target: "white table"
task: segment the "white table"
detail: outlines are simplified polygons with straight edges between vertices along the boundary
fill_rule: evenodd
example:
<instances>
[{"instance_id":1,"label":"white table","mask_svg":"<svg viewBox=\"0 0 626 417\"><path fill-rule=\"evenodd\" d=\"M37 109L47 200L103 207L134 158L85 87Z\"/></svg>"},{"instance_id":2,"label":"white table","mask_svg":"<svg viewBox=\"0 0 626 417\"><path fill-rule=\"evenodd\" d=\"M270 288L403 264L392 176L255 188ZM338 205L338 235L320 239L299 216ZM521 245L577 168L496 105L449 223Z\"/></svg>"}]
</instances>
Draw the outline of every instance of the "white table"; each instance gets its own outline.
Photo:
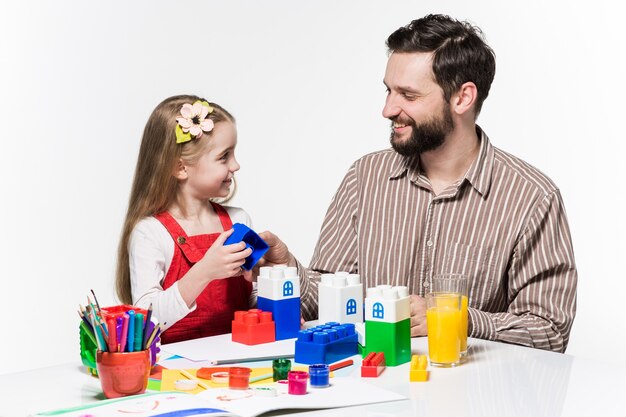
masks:
<instances>
[{"instance_id":1,"label":"white table","mask_svg":"<svg viewBox=\"0 0 626 417\"><path fill-rule=\"evenodd\" d=\"M572 356L470 338L470 356L468 362L456 368L444 369L429 367L430 381L423 383L408 383L408 364L387 368L379 378L372 378L367 381L406 396L409 400L337 409L300 412L298 416L353 416L374 417L409 416L474 416L478 417L539 416L553 417L564 416L626 416L626 405L621 400L626 397L626 368L577 358ZM12 417L94 402L103 399L98 379L89 375L78 360L74 363L14 374L0 375L0 417ZM427 353L427 338L414 338L412 342L412 353ZM359 374L360 359L355 356L355 365L337 372L337 377ZM281 415L277 412L269 415Z\"/></svg>"}]
</instances>

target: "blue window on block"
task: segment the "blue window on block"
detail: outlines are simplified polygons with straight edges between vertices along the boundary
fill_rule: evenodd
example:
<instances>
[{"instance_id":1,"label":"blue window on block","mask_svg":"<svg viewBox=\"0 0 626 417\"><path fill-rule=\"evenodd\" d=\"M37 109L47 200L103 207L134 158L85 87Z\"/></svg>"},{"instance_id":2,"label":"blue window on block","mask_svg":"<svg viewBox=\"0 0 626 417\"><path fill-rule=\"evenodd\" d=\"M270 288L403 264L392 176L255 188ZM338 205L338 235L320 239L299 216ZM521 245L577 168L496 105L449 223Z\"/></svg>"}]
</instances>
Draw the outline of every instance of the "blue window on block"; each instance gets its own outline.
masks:
<instances>
[{"instance_id":1,"label":"blue window on block","mask_svg":"<svg viewBox=\"0 0 626 417\"><path fill-rule=\"evenodd\" d=\"M384 309L383 305L379 302L376 302L375 304L374 302L372 314L373 318L385 319L384 318Z\"/></svg>"},{"instance_id":2,"label":"blue window on block","mask_svg":"<svg viewBox=\"0 0 626 417\"><path fill-rule=\"evenodd\" d=\"M347 301L346 308L346 315L352 315L356 314L356 302L354 299L350 299Z\"/></svg>"},{"instance_id":3,"label":"blue window on block","mask_svg":"<svg viewBox=\"0 0 626 417\"><path fill-rule=\"evenodd\" d=\"M293 283L290 281L286 281L283 286L283 296L292 296L293 294Z\"/></svg>"}]
</instances>

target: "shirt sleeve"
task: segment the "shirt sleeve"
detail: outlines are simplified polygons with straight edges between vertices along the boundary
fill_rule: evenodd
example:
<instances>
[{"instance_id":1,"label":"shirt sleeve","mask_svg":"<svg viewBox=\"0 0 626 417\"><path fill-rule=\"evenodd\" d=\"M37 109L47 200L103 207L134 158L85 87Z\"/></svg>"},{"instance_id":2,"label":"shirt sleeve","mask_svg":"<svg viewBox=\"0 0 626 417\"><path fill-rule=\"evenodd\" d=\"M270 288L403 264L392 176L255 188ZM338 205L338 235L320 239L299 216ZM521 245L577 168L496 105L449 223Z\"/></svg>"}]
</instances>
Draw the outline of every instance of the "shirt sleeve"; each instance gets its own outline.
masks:
<instances>
[{"instance_id":1,"label":"shirt sleeve","mask_svg":"<svg viewBox=\"0 0 626 417\"><path fill-rule=\"evenodd\" d=\"M163 239L163 235L159 233L158 226L164 229L161 224L148 221L140 221L132 232L129 242L129 266L133 304L146 309L152 304L154 317L158 319L164 331L196 308L195 303L190 309L183 299L176 283L164 290L162 285L167 269L166 265L171 264L171 259L166 259L167 255L171 258L173 251L168 251L164 245L169 244L173 245L173 241Z\"/></svg>"},{"instance_id":2,"label":"shirt sleeve","mask_svg":"<svg viewBox=\"0 0 626 417\"><path fill-rule=\"evenodd\" d=\"M497 313L489 313L469 308L470 336L511 343L560 352L565 352L576 309L577 272L574 259L570 233L561 197L557 190L542 199L531 216L521 237L518 241L514 251L507 279L507 296L509 303L507 312Z\"/></svg>"},{"instance_id":3,"label":"shirt sleeve","mask_svg":"<svg viewBox=\"0 0 626 417\"><path fill-rule=\"evenodd\" d=\"M298 263L298 269L302 284L301 291L302 313L304 320L310 320L317 318L317 305L318 301L317 288L320 277L320 273L342 271L353 273L358 273L358 254L356 221L357 215L357 170L355 162L349 169L332 200L325 216L318 241L308 270Z\"/></svg>"}]
</instances>

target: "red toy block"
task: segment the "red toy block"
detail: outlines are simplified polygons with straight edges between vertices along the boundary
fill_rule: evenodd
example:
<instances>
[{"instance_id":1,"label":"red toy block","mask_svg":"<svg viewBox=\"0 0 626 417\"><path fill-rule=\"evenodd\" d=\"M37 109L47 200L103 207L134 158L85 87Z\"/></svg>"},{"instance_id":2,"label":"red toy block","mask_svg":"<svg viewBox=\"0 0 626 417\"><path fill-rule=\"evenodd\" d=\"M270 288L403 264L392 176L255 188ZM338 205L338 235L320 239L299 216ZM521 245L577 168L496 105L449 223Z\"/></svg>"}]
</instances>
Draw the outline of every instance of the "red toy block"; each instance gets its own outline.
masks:
<instances>
[{"instance_id":1,"label":"red toy block","mask_svg":"<svg viewBox=\"0 0 626 417\"><path fill-rule=\"evenodd\" d=\"M232 341L248 345L253 345L272 342L275 342L275 323L272 319L272 313L256 309L251 309L247 311L236 311L234 319L232 322Z\"/></svg>"},{"instance_id":2,"label":"red toy block","mask_svg":"<svg viewBox=\"0 0 626 417\"><path fill-rule=\"evenodd\" d=\"M383 352L371 352L363 359L361 369L361 377L377 377L383 372L386 367L385 357Z\"/></svg>"}]
</instances>

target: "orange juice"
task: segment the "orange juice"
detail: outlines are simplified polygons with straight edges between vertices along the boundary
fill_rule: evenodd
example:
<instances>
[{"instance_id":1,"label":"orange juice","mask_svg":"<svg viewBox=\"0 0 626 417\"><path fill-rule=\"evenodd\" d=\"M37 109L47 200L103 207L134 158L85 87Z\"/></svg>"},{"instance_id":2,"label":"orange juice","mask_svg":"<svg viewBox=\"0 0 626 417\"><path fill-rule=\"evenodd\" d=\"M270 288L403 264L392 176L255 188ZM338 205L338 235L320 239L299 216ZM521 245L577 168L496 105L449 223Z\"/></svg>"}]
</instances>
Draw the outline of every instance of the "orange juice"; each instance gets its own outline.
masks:
<instances>
[{"instance_id":1,"label":"orange juice","mask_svg":"<svg viewBox=\"0 0 626 417\"><path fill-rule=\"evenodd\" d=\"M432 365L437 366L456 366L460 361L462 324L461 321L461 306L462 302L458 294L429 294L427 297L427 319L428 337L429 357Z\"/></svg>"}]
</instances>

